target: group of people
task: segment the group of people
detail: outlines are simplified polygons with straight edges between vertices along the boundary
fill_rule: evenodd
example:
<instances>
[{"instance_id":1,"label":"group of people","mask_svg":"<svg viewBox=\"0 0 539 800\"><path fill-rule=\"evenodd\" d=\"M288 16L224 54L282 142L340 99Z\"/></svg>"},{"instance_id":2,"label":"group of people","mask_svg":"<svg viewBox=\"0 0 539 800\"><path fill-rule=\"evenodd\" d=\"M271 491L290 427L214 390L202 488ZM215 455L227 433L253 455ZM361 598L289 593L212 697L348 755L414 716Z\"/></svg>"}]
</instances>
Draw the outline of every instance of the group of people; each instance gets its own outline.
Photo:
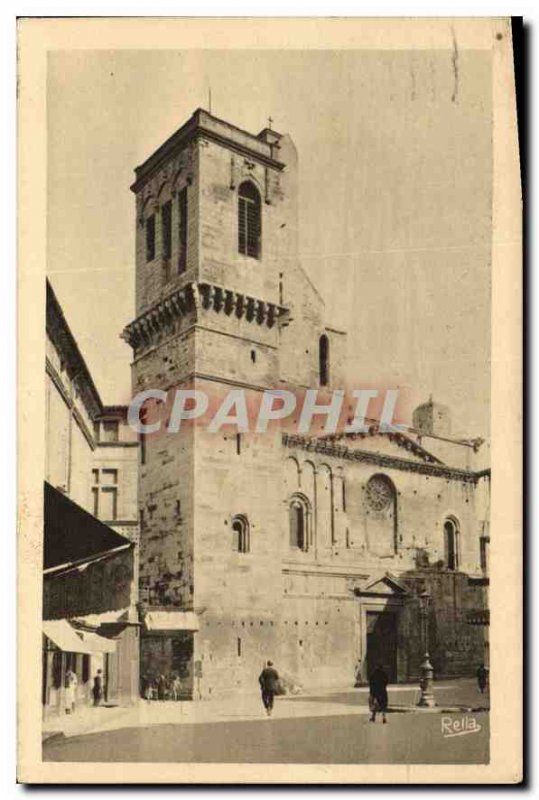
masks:
<instances>
[{"instance_id":1,"label":"group of people","mask_svg":"<svg viewBox=\"0 0 539 800\"><path fill-rule=\"evenodd\" d=\"M387 722L386 715L388 700L387 687L389 679L383 668L379 663L369 678L369 705L371 712L370 720L375 723L376 713L381 713L383 723ZM275 695L280 693L280 677L271 660L269 660L259 676L262 702L268 718L272 715Z\"/></svg>"},{"instance_id":2,"label":"group of people","mask_svg":"<svg viewBox=\"0 0 539 800\"><path fill-rule=\"evenodd\" d=\"M371 673L369 677L369 705L370 715L369 720L374 723L377 713L381 715L383 724L387 723L388 694L387 687L390 679L380 662ZM274 704L274 695L280 693L280 679L278 673L274 667L272 661L268 661L259 677L259 683L261 690L262 702L268 716L272 715ZM479 691L483 694L488 684L488 670L485 665L481 664L476 673ZM360 685L356 670L356 686Z\"/></svg>"},{"instance_id":3,"label":"group of people","mask_svg":"<svg viewBox=\"0 0 539 800\"><path fill-rule=\"evenodd\" d=\"M181 699L182 683L178 674L166 675L162 673L157 676L143 676L141 693L143 698L147 700L170 700L177 701Z\"/></svg>"},{"instance_id":4,"label":"group of people","mask_svg":"<svg viewBox=\"0 0 539 800\"><path fill-rule=\"evenodd\" d=\"M64 687L65 711L67 715L75 712L76 707L78 680L76 673L72 669L68 669L65 678ZM94 706L99 706L104 696L104 686L102 670L98 669L92 683L92 697Z\"/></svg>"}]
</instances>

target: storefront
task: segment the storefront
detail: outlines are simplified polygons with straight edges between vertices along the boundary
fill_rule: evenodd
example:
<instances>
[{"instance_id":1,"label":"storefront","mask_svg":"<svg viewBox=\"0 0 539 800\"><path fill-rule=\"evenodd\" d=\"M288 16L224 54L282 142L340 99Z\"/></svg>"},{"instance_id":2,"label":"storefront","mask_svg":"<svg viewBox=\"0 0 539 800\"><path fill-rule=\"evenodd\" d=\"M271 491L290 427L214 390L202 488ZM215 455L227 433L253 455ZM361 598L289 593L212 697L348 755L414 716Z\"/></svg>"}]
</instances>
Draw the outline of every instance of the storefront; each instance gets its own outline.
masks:
<instances>
[{"instance_id":1,"label":"storefront","mask_svg":"<svg viewBox=\"0 0 539 800\"><path fill-rule=\"evenodd\" d=\"M116 652L116 642L94 633L77 631L68 620L55 620L43 623L43 703L45 714L54 713L69 713L73 710L67 696L67 673L71 670L76 676L77 681L74 695L76 708L89 705L93 703L92 690L93 682L98 670L103 671L105 694L103 700L107 702L107 692L110 655Z\"/></svg>"},{"instance_id":2,"label":"storefront","mask_svg":"<svg viewBox=\"0 0 539 800\"><path fill-rule=\"evenodd\" d=\"M101 670L104 693L103 702L112 705L126 705L137 700L138 693L139 623L135 604L136 598L134 559L134 544L89 514L60 492L45 484L45 547L43 597L43 679L42 700L46 714L57 712L65 713L66 705L71 705L71 692L67 691L66 680L69 670L75 674L75 708L93 703L92 689L97 672Z\"/></svg>"}]
</instances>

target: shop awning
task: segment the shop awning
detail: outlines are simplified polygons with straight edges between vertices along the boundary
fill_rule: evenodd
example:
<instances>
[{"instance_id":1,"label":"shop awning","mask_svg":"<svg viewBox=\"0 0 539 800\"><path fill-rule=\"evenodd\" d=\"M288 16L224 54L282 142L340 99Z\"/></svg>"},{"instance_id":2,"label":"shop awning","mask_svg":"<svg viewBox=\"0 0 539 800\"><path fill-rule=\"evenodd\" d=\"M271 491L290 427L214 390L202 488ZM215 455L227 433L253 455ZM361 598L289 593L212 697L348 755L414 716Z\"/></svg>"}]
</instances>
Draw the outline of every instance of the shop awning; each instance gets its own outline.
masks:
<instances>
[{"instance_id":1,"label":"shop awning","mask_svg":"<svg viewBox=\"0 0 539 800\"><path fill-rule=\"evenodd\" d=\"M72 626L69 621L65 620L55 620L43 622L43 633L61 650L65 652L88 654L103 653L115 652L116 646L114 641L101 636L93 632L85 631L76 631Z\"/></svg>"},{"instance_id":2,"label":"shop awning","mask_svg":"<svg viewBox=\"0 0 539 800\"><path fill-rule=\"evenodd\" d=\"M110 528L75 503L61 492L45 482L44 511L44 573L47 578L76 568L80 569L94 561L134 547L131 541Z\"/></svg>"},{"instance_id":3,"label":"shop awning","mask_svg":"<svg viewBox=\"0 0 539 800\"><path fill-rule=\"evenodd\" d=\"M94 652L88 643L75 631L67 620L43 621L43 633L61 650L65 652L80 653L88 654Z\"/></svg>"},{"instance_id":4,"label":"shop awning","mask_svg":"<svg viewBox=\"0 0 539 800\"><path fill-rule=\"evenodd\" d=\"M144 620L144 625L148 631L198 631L200 626L198 618L195 612L189 611L185 612L179 611L151 611L146 613Z\"/></svg>"},{"instance_id":5,"label":"shop awning","mask_svg":"<svg viewBox=\"0 0 539 800\"><path fill-rule=\"evenodd\" d=\"M82 634L84 643L90 647L92 653L111 653L116 651L116 642L105 637L101 636L94 632L89 632L83 631Z\"/></svg>"}]
</instances>

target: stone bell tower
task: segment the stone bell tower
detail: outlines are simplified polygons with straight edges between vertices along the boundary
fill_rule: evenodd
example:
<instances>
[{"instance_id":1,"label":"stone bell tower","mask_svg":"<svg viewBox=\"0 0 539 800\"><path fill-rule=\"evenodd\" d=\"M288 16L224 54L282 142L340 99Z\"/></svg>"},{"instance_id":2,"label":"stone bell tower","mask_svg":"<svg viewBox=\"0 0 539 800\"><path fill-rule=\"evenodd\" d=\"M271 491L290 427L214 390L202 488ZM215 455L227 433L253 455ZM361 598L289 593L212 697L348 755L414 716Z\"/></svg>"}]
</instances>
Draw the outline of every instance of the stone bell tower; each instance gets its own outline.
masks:
<instances>
[{"instance_id":1,"label":"stone bell tower","mask_svg":"<svg viewBox=\"0 0 539 800\"><path fill-rule=\"evenodd\" d=\"M297 155L290 137L267 128L254 136L199 109L137 169L132 189L136 197L136 318L122 334L133 348L133 393L156 388L166 391L187 386L203 390L213 399L232 389L243 389L253 395L278 386L283 378L307 385L317 370L316 343L322 331L320 299L311 298L309 319L304 313L306 279L297 264ZM201 697L213 695L227 673L240 680L242 671L258 668L260 654L273 648L275 593L282 595L280 553L283 530L281 441L275 436L260 437L224 430L212 434L202 427L192 426L171 434L164 430L142 440L139 478L140 536L140 597L145 623L141 640L141 675L179 674L186 694ZM302 362L295 360L292 340L300 334L309 340Z\"/></svg>"}]
</instances>

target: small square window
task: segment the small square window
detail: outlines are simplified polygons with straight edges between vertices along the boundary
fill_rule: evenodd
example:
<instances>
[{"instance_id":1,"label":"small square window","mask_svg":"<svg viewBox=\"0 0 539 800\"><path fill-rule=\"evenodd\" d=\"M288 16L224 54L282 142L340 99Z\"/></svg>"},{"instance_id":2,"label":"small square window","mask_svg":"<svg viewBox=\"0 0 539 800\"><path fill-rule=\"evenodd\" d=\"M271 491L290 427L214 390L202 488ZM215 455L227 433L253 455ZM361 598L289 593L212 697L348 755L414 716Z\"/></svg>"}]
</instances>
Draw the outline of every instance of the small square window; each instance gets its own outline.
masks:
<instances>
[{"instance_id":1,"label":"small square window","mask_svg":"<svg viewBox=\"0 0 539 800\"><path fill-rule=\"evenodd\" d=\"M118 476L118 470L106 468L101 471L102 484L106 485L113 486L117 484Z\"/></svg>"},{"instance_id":2,"label":"small square window","mask_svg":"<svg viewBox=\"0 0 539 800\"><path fill-rule=\"evenodd\" d=\"M110 421L105 421L102 423L103 429L103 434L102 441L107 442L115 442L119 441L119 424L118 420L112 420Z\"/></svg>"}]
</instances>

